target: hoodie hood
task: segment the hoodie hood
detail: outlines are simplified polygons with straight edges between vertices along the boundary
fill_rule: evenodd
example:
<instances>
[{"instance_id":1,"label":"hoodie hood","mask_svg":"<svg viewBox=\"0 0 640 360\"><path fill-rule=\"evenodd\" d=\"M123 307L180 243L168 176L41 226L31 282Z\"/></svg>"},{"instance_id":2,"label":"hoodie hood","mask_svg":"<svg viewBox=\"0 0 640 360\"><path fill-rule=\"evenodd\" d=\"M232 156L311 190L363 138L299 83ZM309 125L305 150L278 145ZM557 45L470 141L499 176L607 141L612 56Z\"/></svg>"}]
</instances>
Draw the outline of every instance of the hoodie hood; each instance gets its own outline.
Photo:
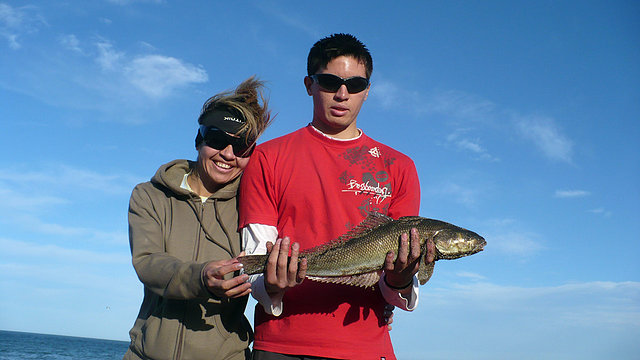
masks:
<instances>
[{"instance_id":1,"label":"hoodie hood","mask_svg":"<svg viewBox=\"0 0 640 360\"><path fill-rule=\"evenodd\" d=\"M185 174L195 171L196 163L192 161L181 159L175 160L163 165L159 168L151 180L152 183L158 184L170 190L177 195L190 197L196 194L181 187L182 182ZM223 200L231 199L236 195L240 181L240 175L236 179L226 184L212 195L211 198Z\"/></svg>"}]
</instances>

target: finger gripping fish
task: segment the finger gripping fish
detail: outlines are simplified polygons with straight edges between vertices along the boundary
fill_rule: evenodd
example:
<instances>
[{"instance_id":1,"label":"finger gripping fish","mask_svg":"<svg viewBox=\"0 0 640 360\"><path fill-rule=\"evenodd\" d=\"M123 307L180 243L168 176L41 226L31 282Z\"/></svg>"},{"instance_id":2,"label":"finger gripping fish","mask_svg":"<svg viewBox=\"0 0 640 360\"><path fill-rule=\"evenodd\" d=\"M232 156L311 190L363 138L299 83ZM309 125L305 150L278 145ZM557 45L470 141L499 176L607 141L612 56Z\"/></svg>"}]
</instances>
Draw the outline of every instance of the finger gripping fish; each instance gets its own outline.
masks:
<instances>
[{"instance_id":1,"label":"finger gripping fish","mask_svg":"<svg viewBox=\"0 0 640 360\"><path fill-rule=\"evenodd\" d=\"M311 280L365 287L370 287L377 283L383 270L386 256L389 251L393 251L397 256L400 244L400 236L404 233L409 234L412 227L418 230L421 251L418 278L421 285L425 284L432 275L435 261L441 259L455 259L481 252L486 244L485 239L474 232L442 221L416 216L401 217L397 221L380 213L370 213L363 222L337 239L326 244L301 251L298 258L307 258L307 268L306 277ZM246 274L264 273L268 255L249 255L238 258ZM435 260L430 263L426 263L427 239L432 239L435 246Z\"/></svg>"}]
</instances>

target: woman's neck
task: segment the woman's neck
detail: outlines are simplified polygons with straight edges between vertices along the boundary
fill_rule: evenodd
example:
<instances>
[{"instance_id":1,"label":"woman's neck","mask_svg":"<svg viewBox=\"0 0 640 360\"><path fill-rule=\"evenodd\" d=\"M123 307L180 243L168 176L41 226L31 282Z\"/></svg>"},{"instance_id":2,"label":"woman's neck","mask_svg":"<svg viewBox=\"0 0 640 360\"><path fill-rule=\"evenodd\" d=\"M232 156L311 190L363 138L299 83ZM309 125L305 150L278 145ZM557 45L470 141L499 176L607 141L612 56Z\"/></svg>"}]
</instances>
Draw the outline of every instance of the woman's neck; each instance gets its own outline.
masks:
<instances>
[{"instance_id":1,"label":"woman's neck","mask_svg":"<svg viewBox=\"0 0 640 360\"><path fill-rule=\"evenodd\" d=\"M187 180L192 190L198 195L202 197L209 197L218 190L218 187L213 184L205 184L202 179L199 175L198 169L196 168L188 175Z\"/></svg>"}]
</instances>

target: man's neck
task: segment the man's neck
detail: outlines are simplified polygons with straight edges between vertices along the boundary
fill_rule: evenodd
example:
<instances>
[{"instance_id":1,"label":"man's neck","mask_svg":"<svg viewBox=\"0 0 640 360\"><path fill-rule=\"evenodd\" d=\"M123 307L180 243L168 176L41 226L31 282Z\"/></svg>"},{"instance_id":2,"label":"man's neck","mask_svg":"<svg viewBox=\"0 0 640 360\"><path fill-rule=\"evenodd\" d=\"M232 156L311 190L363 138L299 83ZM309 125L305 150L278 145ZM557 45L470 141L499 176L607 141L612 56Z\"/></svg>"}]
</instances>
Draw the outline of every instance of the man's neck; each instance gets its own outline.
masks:
<instances>
[{"instance_id":1,"label":"man's neck","mask_svg":"<svg viewBox=\"0 0 640 360\"><path fill-rule=\"evenodd\" d=\"M338 129L328 128L320 124L319 126L317 122L312 122L311 124L314 129L326 136L333 139L344 140L350 140L358 138L362 134L361 130L356 127L355 124L344 129Z\"/></svg>"}]
</instances>

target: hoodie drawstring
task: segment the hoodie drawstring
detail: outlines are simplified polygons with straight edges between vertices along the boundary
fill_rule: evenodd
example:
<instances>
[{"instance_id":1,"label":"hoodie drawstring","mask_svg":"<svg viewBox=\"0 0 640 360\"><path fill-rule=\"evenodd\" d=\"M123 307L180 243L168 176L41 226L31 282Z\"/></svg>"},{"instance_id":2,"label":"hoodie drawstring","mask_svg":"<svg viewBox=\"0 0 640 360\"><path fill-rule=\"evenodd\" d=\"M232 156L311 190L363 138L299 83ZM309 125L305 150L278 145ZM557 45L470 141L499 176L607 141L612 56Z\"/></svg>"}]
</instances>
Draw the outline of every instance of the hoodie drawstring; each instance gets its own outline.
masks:
<instances>
[{"instance_id":1,"label":"hoodie drawstring","mask_svg":"<svg viewBox=\"0 0 640 360\"><path fill-rule=\"evenodd\" d=\"M214 210L217 222L225 234L228 242L229 248L228 248L214 238L203 224L202 216L200 212L196 207L194 197L192 197L192 201L188 201L189 205L193 210L197 218L201 228L205 233L209 239L223 249L233 258L235 256L232 252L233 248L231 244L231 239L228 231L220 219L217 204L217 199L214 199ZM201 209L204 210L204 203L201 203ZM197 248L195 257L197 257ZM200 244L197 244L198 249Z\"/></svg>"}]
</instances>

